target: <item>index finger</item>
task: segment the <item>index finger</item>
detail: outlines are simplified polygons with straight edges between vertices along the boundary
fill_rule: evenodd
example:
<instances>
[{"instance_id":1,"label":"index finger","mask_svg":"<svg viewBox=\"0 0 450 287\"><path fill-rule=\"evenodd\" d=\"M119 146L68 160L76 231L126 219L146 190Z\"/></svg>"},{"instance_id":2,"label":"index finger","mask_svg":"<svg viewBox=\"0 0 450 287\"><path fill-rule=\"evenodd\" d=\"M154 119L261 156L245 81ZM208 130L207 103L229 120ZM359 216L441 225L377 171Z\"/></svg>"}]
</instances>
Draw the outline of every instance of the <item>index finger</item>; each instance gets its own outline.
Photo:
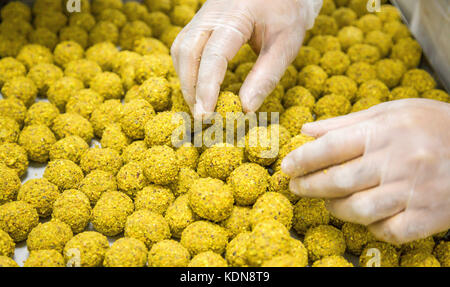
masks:
<instances>
[{"instance_id":1,"label":"index finger","mask_svg":"<svg viewBox=\"0 0 450 287\"><path fill-rule=\"evenodd\" d=\"M374 117L379 114L382 109L386 107L383 103L368 109L337 117L327 119L319 121L309 123L302 125L302 133L315 137L320 137L328 132L342 128L354 125L356 124Z\"/></svg>"},{"instance_id":2,"label":"index finger","mask_svg":"<svg viewBox=\"0 0 450 287\"><path fill-rule=\"evenodd\" d=\"M228 63L237 53L242 46L247 41L249 36L236 29L221 27L213 32L203 51L198 72L198 77L196 93L196 106L194 116L200 118L207 113L213 112L216 104L221 85L224 79Z\"/></svg>"},{"instance_id":3,"label":"index finger","mask_svg":"<svg viewBox=\"0 0 450 287\"><path fill-rule=\"evenodd\" d=\"M211 34L210 31L205 30L203 31L199 30L189 31L189 30L178 36L172 48L172 56L174 60L174 66L179 77L181 87L185 100L192 110L195 103L195 90L200 62L201 55L206 44Z\"/></svg>"},{"instance_id":4,"label":"index finger","mask_svg":"<svg viewBox=\"0 0 450 287\"><path fill-rule=\"evenodd\" d=\"M284 159L281 166L283 172L293 178L306 175L306 174L348 161L363 155L365 149L366 133L368 123L364 122L355 126L346 127L338 130L334 130L327 133L314 141L306 143L297 149L288 154Z\"/></svg>"}]
</instances>

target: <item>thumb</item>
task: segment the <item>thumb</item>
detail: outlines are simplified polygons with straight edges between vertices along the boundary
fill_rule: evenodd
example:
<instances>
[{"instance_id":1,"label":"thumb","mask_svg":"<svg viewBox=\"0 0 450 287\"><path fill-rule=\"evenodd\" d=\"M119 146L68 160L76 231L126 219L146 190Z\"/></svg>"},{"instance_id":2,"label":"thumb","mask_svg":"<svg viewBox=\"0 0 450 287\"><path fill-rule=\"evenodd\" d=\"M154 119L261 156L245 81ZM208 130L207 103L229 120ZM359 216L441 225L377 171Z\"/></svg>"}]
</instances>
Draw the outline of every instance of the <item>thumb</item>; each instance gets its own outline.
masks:
<instances>
[{"instance_id":1,"label":"thumb","mask_svg":"<svg viewBox=\"0 0 450 287\"><path fill-rule=\"evenodd\" d=\"M286 32L277 35L274 40L269 40L263 44L258 59L243 84L240 91L240 96L243 108L245 112L255 112L262 104L267 96L273 91L288 67L292 62L297 54L304 37L304 31L300 32L296 31L294 33Z\"/></svg>"}]
</instances>

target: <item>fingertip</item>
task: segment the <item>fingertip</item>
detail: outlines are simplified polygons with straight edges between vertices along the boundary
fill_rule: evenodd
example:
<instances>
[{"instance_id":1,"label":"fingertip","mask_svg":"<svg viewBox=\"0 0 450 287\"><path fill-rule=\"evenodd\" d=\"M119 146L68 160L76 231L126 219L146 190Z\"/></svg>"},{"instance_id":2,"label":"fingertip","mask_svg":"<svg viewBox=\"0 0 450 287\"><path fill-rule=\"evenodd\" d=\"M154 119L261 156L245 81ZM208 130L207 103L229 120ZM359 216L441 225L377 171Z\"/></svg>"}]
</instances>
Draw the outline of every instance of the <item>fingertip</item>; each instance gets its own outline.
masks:
<instances>
[{"instance_id":1,"label":"fingertip","mask_svg":"<svg viewBox=\"0 0 450 287\"><path fill-rule=\"evenodd\" d=\"M303 124L302 129L301 127L301 132L302 134L314 137L316 137L318 133L317 132L315 129L317 126L317 124L313 122L311 123L307 123Z\"/></svg>"},{"instance_id":2,"label":"fingertip","mask_svg":"<svg viewBox=\"0 0 450 287\"><path fill-rule=\"evenodd\" d=\"M241 99L243 110L246 113L255 113L261 106L263 102L263 100L261 100L256 96L247 96L243 98L245 99Z\"/></svg>"},{"instance_id":3,"label":"fingertip","mask_svg":"<svg viewBox=\"0 0 450 287\"><path fill-rule=\"evenodd\" d=\"M289 190L294 194L298 196L302 196L301 195L298 190L297 185L297 180L294 178L292 178L289 183Z\"/></svg>"},{"instance_id":4,"label":"fingertip","mask_svg":"<svg viewBox=\"0 0 450 287\"><path fill-rule=\"evenodd\" d=\"M203 118L207 113L203 105L203 103L201 100L197 99L196 103L194 104L193 113L195 119L198 120L202 120Z\"/></svg>"},{"instance_id":5,"label":"fingertip","mask_svg":"<svg viewBox=\"0 0 450 287\"><path fill-rule=\"evenodd\" d=\"M186 103L192 109L195 103L195 97L190 90L184 87L182 87L181 90L182 93Z\"/></svg>"},{"instance_id":6,"label":"fingertip","mask_svg":"<svg viewBox=\"0 0 450 287\"><path fill-rule=\"evenodd\" d=\"M291 179L289 184L289 188L291 191L293 193L298 196L302 197L306 197L309 196L308 191L307 192L308 185L306 181L305 182L302 178L296 177L298 178L293 178Z\"/></svg>"},{"instance_id":7,"label":"fingertip","mask_svg":"<svg viewBox=\"0 0 450 287\"><path fill-rule=\"evenodd\" d=\"M333 213L333 216L337 217L336 214L334 206L334 202L335 204L336 200L340 200L338 199L333 200L327 199L326 199L324 203L325 203L325 207L332 215Z\"/></svg>"},{"instance_id":8,"label":"fingertip","mask_svg":"<svg viewBox=\"0 0 450 287\"><path fill-rule=\"evenodd\" d=\"M281 169L283 173L288 174L286 175L291 176L293 175L293 171L294 165L291 158L288 156L286 156L282 161L281 165Z\"/></svg>"},{"instance_id":9,"label":"fingertip","mask_svg":"<svg viewBox=\"0 0 450 287\"><path fill-rule=\"evenodd\" d=\"M297 177L305 176L308 172L305 170L302 162L304 157L303 156L304 153L302 147L300 147L292 151L287 155L284 158L281 163L281 170L292 178Z\"/></svg>"},{"instance_id":10,"label":"fingertip","mask_svg":"<svg viewBox=\"0 0 450 287\"><path fill-rule=\"evenodd\" d=\"M265 60L260 57L255 65L248 75L243 84L240 90L239 94L243 105L244 111L252 112L256 112L260 108L263 103L265 99L276 87L278 83L280 78L276 75L273 74L273 70Z\"/></svg>"},{"instance_id":11,"label":"fingertip","mask_svg":"<svg viewBox=\"0 0 450 287\"><path fill-rule=\"evenodd\" d=\"M407 226L409 222L405 222L405 213L403 212L394 216L389 218L372 224L368 226L369 231L378 239L395 245L399 245L407 242L412 240L405 233L405 225ZM400 222L402 226L398 226Z\"/></svg>"},{"instance_id":12,"label":"fingertip","mask_svg":"<svg viewBox=\"0 0 450 287\"><path fill-rule=\"evenodd\" d=\"M386 232L382 229L379 223L375 223L368 226L368 228L369 232L378 240L386 242L393 244L398 244L395 242L393 242L392 237L388 236L387 236Z\"/></svg>"}]
</instances>

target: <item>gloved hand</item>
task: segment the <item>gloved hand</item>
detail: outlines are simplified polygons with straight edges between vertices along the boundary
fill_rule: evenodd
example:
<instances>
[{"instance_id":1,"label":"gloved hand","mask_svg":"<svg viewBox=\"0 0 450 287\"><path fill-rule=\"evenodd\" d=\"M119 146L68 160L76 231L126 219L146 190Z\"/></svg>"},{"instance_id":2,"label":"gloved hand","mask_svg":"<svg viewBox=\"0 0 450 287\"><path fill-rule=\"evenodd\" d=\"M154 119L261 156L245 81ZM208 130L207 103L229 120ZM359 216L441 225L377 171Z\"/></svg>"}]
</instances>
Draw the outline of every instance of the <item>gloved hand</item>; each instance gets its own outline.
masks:
<instances>
[{"instance_id":1,"label":"gloved hand","mask_svg":"<svg viewBox=\"0 0 450 287\"><path fill-rule=\"evenodd\" d=\"M319 12L322 4L322 0L244 0L208 0L202 7L190 23L180 32L171 49L174 65L181 82L182 91L186 101L197 118L214 111L221 84L224 78L228 63L236 54L243 44L249 41L254 50L260 53L252 71L248 76L240 91L240 95L243 107L246 112L256 111L262 103L264 99L275 87L283 75L287 67L295 58L304 38L305 30L313 26L315 18Z\"/></svg>"},{"instance_id":2,"label":"gloved hand","mask_svg":"<svg viewBox=\"0 0 450 287\"><path fill-rule=\"evenodd\" d=\"M372 233L379 239L398 244L429 236L450 229L450 104L424 99L407 99L380 104L367 110L328 120L305 124L302 131L307 134L318 138L314 141L307 143L289 154L282 162L282 170L291 177L290 188L297 195L307 197L317 197L329 199L327 208L338 218L352 222L367 225Z\"/></svg>"}]
</instances>

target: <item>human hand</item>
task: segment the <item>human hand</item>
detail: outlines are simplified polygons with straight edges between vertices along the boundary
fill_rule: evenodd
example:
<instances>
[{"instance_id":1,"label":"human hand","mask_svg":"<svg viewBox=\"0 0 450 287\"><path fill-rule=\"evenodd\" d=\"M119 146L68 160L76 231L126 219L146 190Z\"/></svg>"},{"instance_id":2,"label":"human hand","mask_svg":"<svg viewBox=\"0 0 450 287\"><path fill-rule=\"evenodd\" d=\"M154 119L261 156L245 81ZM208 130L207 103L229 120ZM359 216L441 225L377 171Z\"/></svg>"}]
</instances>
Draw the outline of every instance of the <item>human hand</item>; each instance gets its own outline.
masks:
<instances>
[{"instance_id":1,"label":"human hand","mask_svg":"<svg viewBox=\"0 0 450 287\"><path fill-rule=\"evenodd\" d=\"M380 104L367 110L328 120L305 124L301 132L318 138L290 153L282 162L282 170L291 177L290 190L299 196L327 198L329 211L340 219L366 225L376 237L385 241L398 244L429 236L449 229L450 225L450 104L424 99L407 99Z\"/></svg>"},{"instance_id":2,"label":"human hand","mask_svg":"<svg viewBox=\"0 0 450 287\"><path fill-rule=\"evenodd\" d=\"M257 110L267 96L275 87L283 75L287 67L295 58L302 43L306 29L311 28L322 4L322 0L286 0L282 2L275 0L208 0L202 7L194 18L180 33L174 42L171 51L175 68L180 79L182 91L186 101L197 118L214 111L221 84L224 78L228 63L245 43L249 41L254 50L259 52L259 57L243 85L240 91L240 95L244 111L253 112Z\"/></svg>"}]
</instances>

